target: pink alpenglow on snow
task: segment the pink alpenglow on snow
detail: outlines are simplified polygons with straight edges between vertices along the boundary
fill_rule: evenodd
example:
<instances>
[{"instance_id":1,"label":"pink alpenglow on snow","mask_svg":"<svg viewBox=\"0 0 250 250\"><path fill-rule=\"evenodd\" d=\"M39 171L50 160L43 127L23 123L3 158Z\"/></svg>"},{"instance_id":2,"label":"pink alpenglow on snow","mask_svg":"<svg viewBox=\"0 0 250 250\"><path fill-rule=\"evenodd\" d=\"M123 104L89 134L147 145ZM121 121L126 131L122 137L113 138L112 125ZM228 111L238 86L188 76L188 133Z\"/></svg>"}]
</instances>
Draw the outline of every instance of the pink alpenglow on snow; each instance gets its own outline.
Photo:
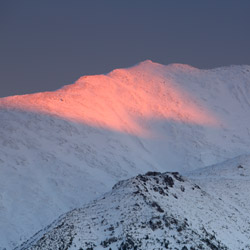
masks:
<instances>
[{"instance_id":1,"label":"pink alpenglow on snow","mask_svg":"<svg viewBox=\"0 0 250 250\"><path fill-rule=\"evenodd\" d=\"M134 67L126 69L117 69L106 75L100 75L86 76L82 77L74 84L66 86L56 91L4 98L0 100L0 105L18 109L51 115L96 127L99 127L124 133L148 137L155 136L147 128L147 121L170 120L177 122L216 127L218 124L218 118L206 106L201 104L192 94L181 87L175 79L174 75L180 73L187 73L194 76L200 74L200 70L184 65L175 65L165 66L154 63L148 60ZM165 74L166 70L170 71L168 75Z\"/></svg>"}]
</instances>

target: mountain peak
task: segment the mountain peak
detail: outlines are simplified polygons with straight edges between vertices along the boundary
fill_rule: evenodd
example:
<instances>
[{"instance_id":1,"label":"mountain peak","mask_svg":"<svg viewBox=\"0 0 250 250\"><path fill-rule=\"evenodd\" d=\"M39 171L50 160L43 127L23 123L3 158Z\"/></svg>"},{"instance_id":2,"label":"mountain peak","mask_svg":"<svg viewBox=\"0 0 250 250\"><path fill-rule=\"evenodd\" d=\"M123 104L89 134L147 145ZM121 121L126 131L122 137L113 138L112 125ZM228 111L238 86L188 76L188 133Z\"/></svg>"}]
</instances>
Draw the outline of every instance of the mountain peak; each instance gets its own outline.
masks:
<instances>
[{"instance_id":1,"label":"mountain peak","mask_svg":"<svg viewBox=\"0 0 250 250\"><path fill-rule=\"evenodd\" d=\"M143 71L143 70L156 69L158 68L158 70L160 69L164 71L175 70L180 71L189 71L191 70L198 71L200 70L196 68L187 64L175 63L168 64L166 65L158 63L148 59L148 60L143 61L139 63L132 67L129 68L132 68L139 69Z\"/></svg>"},{"instance_id":2,"label":"mountain peak","mask_svg":"<svg viewBox=\"0 0 250 250\"><path fill-rule=\"evenodd\" d=\"M151 61L153 60L147 59L137 64L152 64L150 65L154 64L158 64L158 63Z\"/></svg>"},{"instance_id":3,"label":"mountain peak","mask_svg":"<svg viewBox=\"0 0 250 250\"><path fill-rule=\"evenodd\" d=\"M46 92L29 95L12 97L0 99L0 106L6 106L12 108L58 116L71 121L87 124L91 126L103 127L124 133L135 134L142 136L154 136L142 126L138 123L138 119L142 119L146 121L167 119L179 122L212 126L217 126L218 120L203 104L199 105L193 96L181 86L177 86L179 83L177 79L182 79L183 72L188 73L190 68L184 65L180 65L164 66L147 60L135 66L127 69L118 69L111 72L107 75L98 75L81 77L75 84L69 85L54 92ZM123 123L126 119L126 125Z\"/></svg>"},{"instance_id":4,"label":"mountain peak","mask_svg":"<svg viewBox=\"0 0 250 250\"><path fill-rule=\"evenodd\" d=\"M74 249L84 249L88 248L99 249L104 249L108 247L112 249L155 249L159 247L185 249L195 249L198 247L202 249L228 249L228 246L234 246L237 248L246 246L240 240L247 237L247 232L238 233L237 229L242 223L247 224L239 217L237 223L226 219L233 210L229 210L222 200L219 200L207 193L199 186L184 178L176 172L168 172L164 173L156 172L149 172L144 175L139 175L133 178L117 183L113 188L111 192L107 193L102 197L79 209L76 209L62 216L49 226L35 235L28 241L16 249L39 249L43 246L52 249L60 249L64 246L71 247ZM223 236L227 233L227 237Z\"/></svg>"}]
</instances>

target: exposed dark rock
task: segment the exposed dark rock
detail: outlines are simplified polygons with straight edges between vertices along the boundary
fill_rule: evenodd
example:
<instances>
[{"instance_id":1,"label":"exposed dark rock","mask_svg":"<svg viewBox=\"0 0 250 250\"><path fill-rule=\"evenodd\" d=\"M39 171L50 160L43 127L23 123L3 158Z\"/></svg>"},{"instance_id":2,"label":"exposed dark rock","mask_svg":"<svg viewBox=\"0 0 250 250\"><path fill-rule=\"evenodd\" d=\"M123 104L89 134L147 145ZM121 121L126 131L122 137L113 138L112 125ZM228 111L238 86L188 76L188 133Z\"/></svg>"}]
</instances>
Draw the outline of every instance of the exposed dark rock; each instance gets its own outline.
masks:
<instances>
[{"instance_id":1,"label":"exposed dark rock","mask_svg":"<svg viewBox=\"0 0 250 250\"><path fill-rule=\"evenodd\" d=\"M172 177L168 175L165 175L164 177L164 181L166 185L166 187L173 187L174 185L174 181Z\"/></svg>"},{"instance_id":2,"label":"exposed dark rock","mask_svg":"<svg viewBox=\"0 0 250 250\"><path fill-rule=\"evenodd\" d=\"M163 173L157 172L152 172L150 171L148 172L144 175L149 176L158 176L162 174Z\"/></svg>"}]
</instances>

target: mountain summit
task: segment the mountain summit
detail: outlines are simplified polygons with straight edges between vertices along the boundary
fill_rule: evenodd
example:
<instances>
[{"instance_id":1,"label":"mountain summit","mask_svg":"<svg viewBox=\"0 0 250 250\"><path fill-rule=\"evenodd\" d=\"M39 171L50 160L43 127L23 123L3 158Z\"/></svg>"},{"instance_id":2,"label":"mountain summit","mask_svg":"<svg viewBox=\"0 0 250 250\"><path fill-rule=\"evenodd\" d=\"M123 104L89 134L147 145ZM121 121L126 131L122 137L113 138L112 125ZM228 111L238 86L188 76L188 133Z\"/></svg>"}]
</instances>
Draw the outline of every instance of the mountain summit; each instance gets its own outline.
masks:
<instances>
[{"instance_id":1,"label":"mountain summit","mask_svg":"<svg viewBox=\"0 0 250 250\"><path fill-rule=\"evenodd\" d=\"M234 66L208 70L200 70L186 65L176 64L166 66L149 61L145 61L131 68L114 70L106 75L84 76L74 83L56 91L9 97L0 99L0 222L0 237L1 247L11 248L24 241L59 215L90 201L107 191L118 181L149 171L178 171L182 173L201 168L244 154L248 154L250 146L250 132L249 128L250 118L250 66Z\"/></svg>"},{"instance_id":2,"label":"mountain summit","mask_svg":"<svg viewBox=\"0 0 250 250\"><path fill-rule=\"evenodd\" d=\"M67 213L55 221L51 225L40 231L16 250L63 249L136 249L140 250L149 249L208 249L218 250L229 249L250 249L249 241L250 237L248 212L243 213L235 207L236 203L232 202L230 207L226 202L227 195L220 199L211 193L207 193L199 186L182 177L177 172L169 173L150 172L125 181L121 181L114 186L111 192L83 207ZM227 169L232 173L231 168Z\"/></svg>"},{"instance_id":3,"label":"mountain summit","mask_svg":"<svg viewBox=\"0 0 250 250\"><path fill-rule=\"evenodd\" d=\"M115 70L106 75L102 75L86 76L82 77L74 84L66 86L54 92L49 92L3 98L1 104L10 107L33 112L56 116L60 118L91 126L139 136L150 137L155 135L151 128L147 128L144 124L153 121L169 120L171 121L210 126L217 126L219 121L214 114L201 102L194 101L197 98L176 83L175 74L190 74L194 75L199 70L185 65L176 65L164 66L147 60L131 68Z\"/></svg>"}]
</instances>

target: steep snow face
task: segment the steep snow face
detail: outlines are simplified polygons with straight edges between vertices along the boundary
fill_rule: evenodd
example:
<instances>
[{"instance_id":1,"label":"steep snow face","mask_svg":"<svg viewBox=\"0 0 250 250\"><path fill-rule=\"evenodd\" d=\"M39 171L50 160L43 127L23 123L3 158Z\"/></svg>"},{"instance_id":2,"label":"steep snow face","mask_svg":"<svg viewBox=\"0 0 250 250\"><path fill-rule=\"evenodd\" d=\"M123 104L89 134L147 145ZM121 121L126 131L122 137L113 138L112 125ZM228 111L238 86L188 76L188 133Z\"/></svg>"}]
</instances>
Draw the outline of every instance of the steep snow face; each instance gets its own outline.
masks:
<instances>
[{"instance_id":1,"label":"steep snow face","mask_svg":"<svg viewBox=\"0 0 250 250\"><path fill-rule=\"evenodd\" d=\"M249 249L250 231L249 219L247 214L242 214L233 206L229 207L223 200L205 192L197 185L184 178L177 173L164 173L150 172L145 175L141 175L126 181L122 181L115 185L112 191L106 194L101 198L79 209L74 210L62 216L52 224L32 237L29 241L20 246L16 250L29 249L105 249L209 249Z\"/></svg>"},{"instance_id":2,"label":"steep snow face","mask_svg":"<svg viewBox=\"0 0 250 250\"><path fill-rule=\"evenodd\" d=\"M51 222L55 217L69 210L80 206L107 191L118 181L148 171L183 171L192 170L222 161L235 156L248 153L250 144L249 122L250 118L250 66L236 66L211 70L199 70L186 65L172 65L166 66L147 61L131 68L115 70L106 75L81 77L75 84L66 86L54 92L39 93L30 95L9 97L0 99L0 234L1 247L11 248Z\"/></svg>"}]
</instances>

